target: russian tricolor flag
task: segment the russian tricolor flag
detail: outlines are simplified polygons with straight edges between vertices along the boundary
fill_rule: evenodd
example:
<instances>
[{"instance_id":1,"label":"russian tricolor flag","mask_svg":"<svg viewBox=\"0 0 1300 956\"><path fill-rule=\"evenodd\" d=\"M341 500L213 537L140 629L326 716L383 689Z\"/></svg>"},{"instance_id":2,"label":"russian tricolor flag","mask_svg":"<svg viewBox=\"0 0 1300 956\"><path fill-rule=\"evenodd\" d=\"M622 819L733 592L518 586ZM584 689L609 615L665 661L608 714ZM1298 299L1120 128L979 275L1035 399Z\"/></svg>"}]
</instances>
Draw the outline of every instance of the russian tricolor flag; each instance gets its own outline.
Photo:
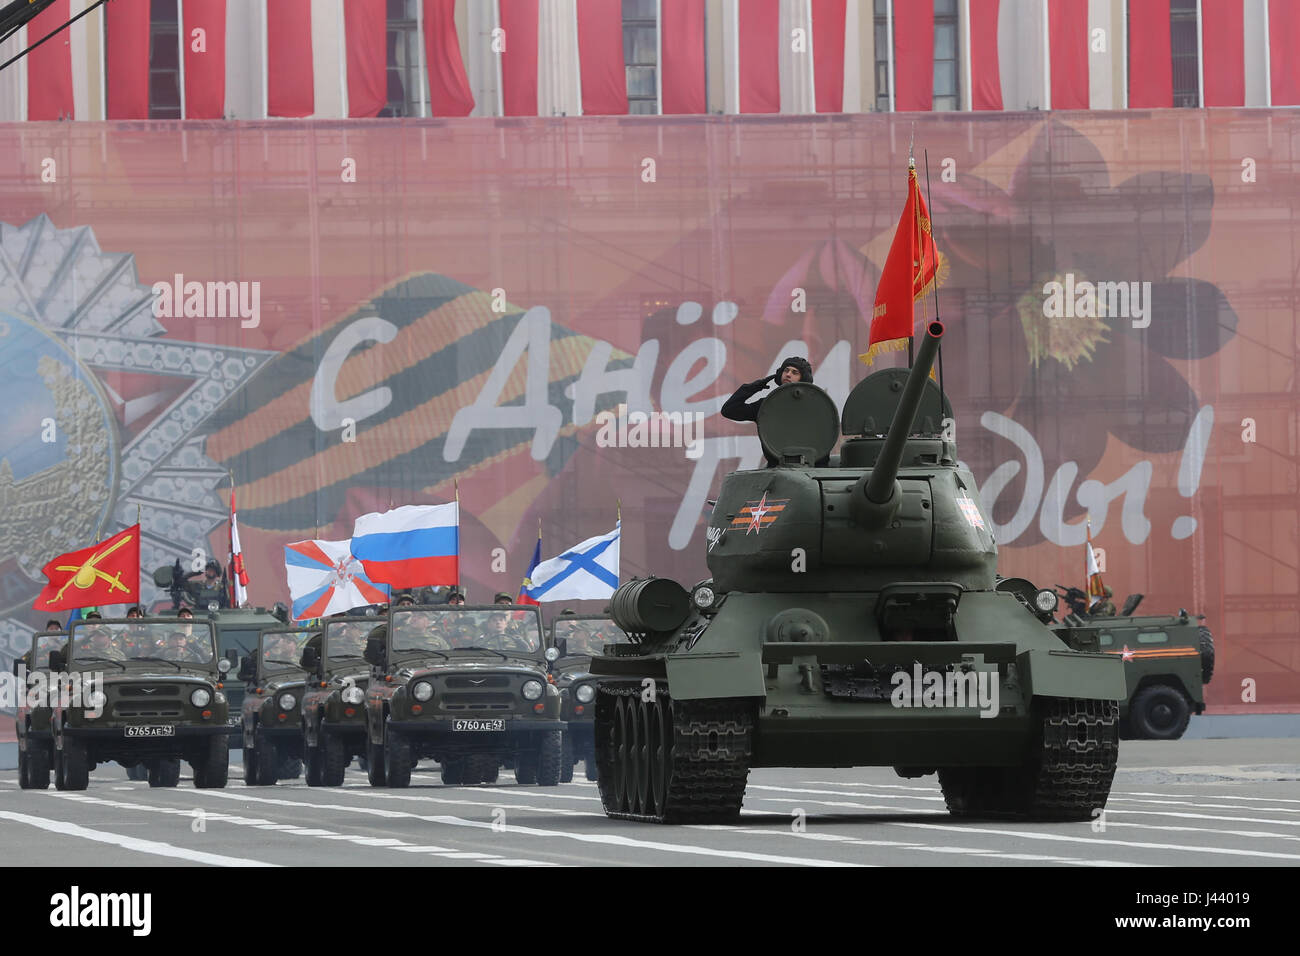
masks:
<instances>
[{"instance_id":1,"label":"russian tricolor flag","mask_svg":"<svg viewBox=\"0 0 1300 956\"><path fill-rule=\"evenodd\" d=\"M351 543L351 552L362 564L369 580L401 588L458 584L458 505L453 503L429 506L409 505L382 513L369 513L356 518Z\"/></svg>"}]
</instances>

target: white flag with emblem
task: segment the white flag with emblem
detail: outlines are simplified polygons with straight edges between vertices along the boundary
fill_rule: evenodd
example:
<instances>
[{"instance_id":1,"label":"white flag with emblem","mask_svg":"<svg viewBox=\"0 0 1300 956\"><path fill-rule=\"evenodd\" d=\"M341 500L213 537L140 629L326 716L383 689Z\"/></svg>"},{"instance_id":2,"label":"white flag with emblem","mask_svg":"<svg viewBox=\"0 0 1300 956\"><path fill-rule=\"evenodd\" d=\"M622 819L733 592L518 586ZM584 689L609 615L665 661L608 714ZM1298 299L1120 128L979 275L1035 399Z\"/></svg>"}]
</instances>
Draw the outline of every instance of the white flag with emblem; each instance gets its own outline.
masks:
<instances>
[{"instance_id":1,"label":"white flag with emblem","mask_svg":"<svg viewBox=\"0 0 1300 956\"><path fill-rule=\"evenodd\" d=\"M600 599L610 597L619 585L619 564L620 522L611 533L591 538L556 557L539 564L530 576L531 585L523 592L538 602L562 600Z\"/></svg>"}]
</instances>

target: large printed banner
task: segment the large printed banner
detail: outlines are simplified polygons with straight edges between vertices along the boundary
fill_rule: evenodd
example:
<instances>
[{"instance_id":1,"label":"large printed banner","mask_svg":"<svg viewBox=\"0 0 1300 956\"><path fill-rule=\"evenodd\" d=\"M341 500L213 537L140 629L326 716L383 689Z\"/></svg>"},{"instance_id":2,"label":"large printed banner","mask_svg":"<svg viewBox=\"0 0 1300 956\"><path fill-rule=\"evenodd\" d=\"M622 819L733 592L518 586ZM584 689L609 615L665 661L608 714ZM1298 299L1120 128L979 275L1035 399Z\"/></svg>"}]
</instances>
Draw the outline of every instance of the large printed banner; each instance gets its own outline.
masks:
<instances>
[{"instance_id":1,"label":"large printed banner","mask_svg":"<svg viewBox=\"0 0 1300 956\"><path fill-rule=\"evenodd\" d=\"M943 375L960 455L979 478L1007 573L1083 587L1087 515L1115 597L1144 592L1143 611L1205 613L1220 653L1208 700L1218 712L1300 709L1296 278L1299 116L1283 112L1182 110L1139 115L878 116L239 124L31 124L4 128L0 146L0 637L10 656L25 649L45 561L143 519L143 566L226 558L226 508L233 475L252 602L287 601L283 546L296 540L348 538L358 514L461 497L461 575L473 601L519 588L541 524L545 557L610 528L622 508L622 575L670 574L688 585L704 577L709 504L726 472L763 463L754 429L718 414L730 392L800 353L838 404L861 375L875 286L904 197L911 131L942 257L938 297L917 310L944 319ZM655 412L671 426L650 434L638 415Z\"/></svg>"}]
</instances>

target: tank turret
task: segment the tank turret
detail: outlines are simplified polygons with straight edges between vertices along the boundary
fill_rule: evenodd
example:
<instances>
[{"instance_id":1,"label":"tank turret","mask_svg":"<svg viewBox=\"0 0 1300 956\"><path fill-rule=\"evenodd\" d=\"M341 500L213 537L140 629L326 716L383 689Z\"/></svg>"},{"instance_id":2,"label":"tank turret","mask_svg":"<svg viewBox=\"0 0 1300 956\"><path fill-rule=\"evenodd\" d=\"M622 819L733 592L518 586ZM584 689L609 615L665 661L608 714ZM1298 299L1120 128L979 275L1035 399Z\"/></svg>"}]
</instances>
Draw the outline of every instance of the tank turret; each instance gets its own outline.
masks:
<instances>
[{"instance_id":1,"label":"tank turret","mask_svg":"<svg viewBox=\"0 0 1300 956\"><path fill-rule=\"evenodd\" d=\"M765 454L779 463L775 467L732 473L724 482L715 507L708 562L716 591L873 591L898 581L947 581L971 590L993 587L997 551L971 474L957 463L955 443L944 435L944 422L952 418L951 407L929 376L943 332L942 323L931 322L911 369L885 369L868 376L853 389L840 416L828 395L815 385L796 383L782 386L765 399L758 416L759 435ZM818 467L843 435L840 459Z\"/></svg>"}]
</instances>

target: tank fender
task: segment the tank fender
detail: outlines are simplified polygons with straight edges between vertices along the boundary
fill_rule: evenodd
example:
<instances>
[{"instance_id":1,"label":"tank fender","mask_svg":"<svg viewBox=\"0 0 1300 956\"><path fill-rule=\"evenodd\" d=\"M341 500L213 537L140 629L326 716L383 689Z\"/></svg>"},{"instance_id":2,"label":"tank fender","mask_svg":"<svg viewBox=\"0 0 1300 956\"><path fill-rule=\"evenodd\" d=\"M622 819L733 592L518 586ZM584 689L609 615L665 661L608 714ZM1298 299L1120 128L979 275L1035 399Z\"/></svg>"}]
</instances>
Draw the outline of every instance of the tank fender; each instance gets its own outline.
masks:
<instances>
[{"instance_id":1,"label":"tank fender","mask_svg":"<svg viewBox=\"0 0 1300 956\"><path fill-rule=\"evenodd\" d=\"M1031 649L1018 654L1017 667L1026 692L1029 696L1114 700L1122 701L1127 699L1126 678L1123 661L1118 655L1061 650Z\"/></svg>"},{"instance_id":2,"label":"tank fender","mask_svg":"<svg viewBox=\"0 0 1300 956\"><path fill-rule=\"evenodd\" d=\"M766 691L761 659L761 650L707 653L694 653L671 656L666 661L667 680L673 699L682 700L708 698L765 697Z\"/></svg>"}]
</instances>

